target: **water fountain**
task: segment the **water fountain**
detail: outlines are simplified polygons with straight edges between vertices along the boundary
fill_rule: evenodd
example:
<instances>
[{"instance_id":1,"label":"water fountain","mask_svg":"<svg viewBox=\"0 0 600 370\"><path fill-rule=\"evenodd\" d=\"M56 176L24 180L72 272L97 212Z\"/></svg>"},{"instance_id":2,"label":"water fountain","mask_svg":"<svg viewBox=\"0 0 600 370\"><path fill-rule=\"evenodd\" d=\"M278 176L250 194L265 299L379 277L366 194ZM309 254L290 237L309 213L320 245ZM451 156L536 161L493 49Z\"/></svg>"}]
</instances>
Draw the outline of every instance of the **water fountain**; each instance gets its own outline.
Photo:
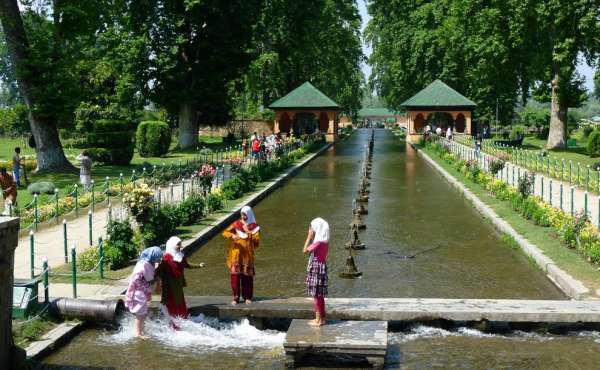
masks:
<instances>
[{"instance_id":1,"label":"water fountain","mask_svg":"<svg viewBox=\"0 0 600 370\"><path fill-rule=\"evenodd\" d=\"M366 229L366 225L363 221L360 214L358 213L354 213L354 214L351 224L350 222L350 227L351 229L355 228L359 230L363 230Z\"/></svg>"},{"instance_id":2,"label":"water fountain","mask_svg":"<svg viewBox=\"0 0 600 370\"><path fill-rule=\"evenodd\" d=\"M353 226L351 229L351 240L345 244L347 250L348 249L360 250L366 248L366 245L360 241L358 234L358 228Z\"/></svg>"},{"instance_id":3,"label":"water fountain","mask_svg":"<svg viewBox=\"0 0 600 370\"><path fill-rule=\"evenodd\" d=\"M340 277L346 279L354 279L359 277L362 276L362 272L358 271L353 257L352 252L353 249L349 248L348 251L348 256L346 257L346 261L344 270L337 275Z\"/></svg>"}]
</instances>

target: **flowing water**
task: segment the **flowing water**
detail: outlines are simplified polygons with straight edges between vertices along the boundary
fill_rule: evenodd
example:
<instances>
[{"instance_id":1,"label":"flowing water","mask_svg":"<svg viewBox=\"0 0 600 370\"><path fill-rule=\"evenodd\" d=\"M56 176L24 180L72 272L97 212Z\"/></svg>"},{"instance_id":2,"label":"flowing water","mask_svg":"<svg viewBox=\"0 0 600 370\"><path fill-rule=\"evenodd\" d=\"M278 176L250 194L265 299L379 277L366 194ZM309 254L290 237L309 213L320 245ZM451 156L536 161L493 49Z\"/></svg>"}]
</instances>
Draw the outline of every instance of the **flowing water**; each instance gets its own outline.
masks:
<instances>
[{"instance_id":1,"label":"flowing water","mask_svg":"<svg viewBox=\"0 0 600 370\"><path fill-rule=\"evenodd\" d=\"M466 298L566 299L561 292L523 255L503 243L493 228L433 169L424 162L413 149L398 140L388 131L376 130L369 213L365 218L367 230L359 234L368 249L356 252L356 264L363 273L362 279L345 280L335 277L343 268L347 252L342 246L348 239L348 226L359 180L359 171L370 131L360 130L312 162L294 177L254 208L261 227L261 241L256 263L255 296L299 296L303 294L306 260L302 248L310 219L319 216L329 221L332 232L328 262L330 275L330 297L419 297ZM120 332L88 330L46 360L47 364L128 369L279 369L283 367L283 333L256 330L245 321L225 324L201 317L182 323L182 332L170 332L164 319L154 319L149 325L151 340L143 342L133 339L131 322L125 322ZM390 333L391 344L387 360L389 368L577 368L576 364L600 363L600 349L596 334L557 336L527 334L518 332L506 335L488 335L469 329L453 331L417 326L408 332ZM190 257L192 262L206 262L207 268L186 271L187 295L230 295L229 280L225 265L225 241L218 235ZM408 260L399 257L440 245L441 247Z\"/></svg>"}]
</instances>

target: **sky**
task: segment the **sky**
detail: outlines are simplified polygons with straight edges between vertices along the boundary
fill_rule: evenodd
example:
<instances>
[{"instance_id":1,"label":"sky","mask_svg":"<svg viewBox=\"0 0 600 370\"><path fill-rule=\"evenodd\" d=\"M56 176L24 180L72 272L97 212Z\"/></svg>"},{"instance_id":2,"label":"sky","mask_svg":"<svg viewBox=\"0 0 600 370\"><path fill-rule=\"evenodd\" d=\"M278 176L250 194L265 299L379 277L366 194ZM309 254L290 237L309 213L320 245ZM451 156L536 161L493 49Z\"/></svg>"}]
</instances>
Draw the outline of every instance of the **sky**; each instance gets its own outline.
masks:
<instances>
[{"instance_id":1,"label":"sky","mask_svg":"<svg viewBox=\"0 0 600 370\"><path fill-rule=\"evenodd\" d=\"M590 92L593 88L594 69L582 61L578 67L578 72L585 77L586 81L585 85ZM360 13L362 20L362 32L364 29L371 17L368 15L366 4L366 0L357 0ZM371 68L368 64L364 63L362 65L362 70L367 80L371 72ZM369 56L371 53L371 48L364 43L363 44L363 51L365 55Z\"/></svg>"}]
</instances>

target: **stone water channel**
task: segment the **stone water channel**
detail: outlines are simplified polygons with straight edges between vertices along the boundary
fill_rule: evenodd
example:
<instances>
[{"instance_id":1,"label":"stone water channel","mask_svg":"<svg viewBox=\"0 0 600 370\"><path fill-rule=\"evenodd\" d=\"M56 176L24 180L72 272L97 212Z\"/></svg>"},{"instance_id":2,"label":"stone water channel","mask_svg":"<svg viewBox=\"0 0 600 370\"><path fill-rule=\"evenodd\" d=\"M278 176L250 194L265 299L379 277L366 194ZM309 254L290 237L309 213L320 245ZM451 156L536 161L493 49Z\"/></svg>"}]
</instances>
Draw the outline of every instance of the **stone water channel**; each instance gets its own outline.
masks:
<instances>
[{"instance_id":1,"label":"stone water channel","mask_svg":"<svg viewBox=\"0 0 600 370\"><path fill-rule=\"evenodd\" d=\"M518 251L511 249L468 203L407 145L385 130L376 130L369 214L364 219L368 228L359 235L368 249L356 252L356 264L363 273L361 280L337 279L337 272L342 271L347 251L342 247L348 239L348 225L352 217L352 201L358 187L359 171L370 131L358 130L355 134L330 149L254 208L262 231L256 264L255 295L275 297L301 296L303 292L306 260L301 251L310 219L320 216L328 220L332 230L329 260L330 297L394 297L567 299L554 285ZM197 317L182 323L180 332L169 332L165 319L155 319L147 323L152 340L141 342L133 338L132 323L126 318L121 330L89 329L72 340L70 344L43 361L52 368L179 369L281 369L284 363L283 332L257 330L247 322L223 323L210 318ZM390 333L390 347L386 362L386 368L592 368L600 362L600 333L581 332L564 335L512 332L500 334L485 334L474 329L462 328L450 330L416 325L401 332ZM226 242L218 235L190 257L192 261L208 263L206 269L186 271L187 295L229 295L229 279L224 263ZM437 246L439 248L410 260L398 257Z\"/></svg>"}]
</instances>

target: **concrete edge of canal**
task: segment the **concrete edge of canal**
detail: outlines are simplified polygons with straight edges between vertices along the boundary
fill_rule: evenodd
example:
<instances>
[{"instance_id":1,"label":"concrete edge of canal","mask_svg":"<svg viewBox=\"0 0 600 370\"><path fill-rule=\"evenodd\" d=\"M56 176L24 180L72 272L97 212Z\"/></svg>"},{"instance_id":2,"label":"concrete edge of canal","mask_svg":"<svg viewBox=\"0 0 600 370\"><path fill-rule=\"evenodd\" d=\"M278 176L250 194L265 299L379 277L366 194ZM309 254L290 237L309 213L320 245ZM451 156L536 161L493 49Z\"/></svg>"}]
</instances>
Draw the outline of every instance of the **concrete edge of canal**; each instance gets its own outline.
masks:
<instances>
[{"instance_id":1,"label":"concrete edge of canal","mask_svg":"<svg viewBox=\"0 0 600 370\"><path fill-rule=\"evenodd\" d=\"M244 198L235 205L232 211L224 215L212 222L206 227L192 237L183 241L183 249L186 254L194 253L213 237L230 224L237 218L242 207L246 205L254 206L279 187L314 159L322 154L336 143L327 143L324 147L309 156L271 181L262 189Z\"/></svg>"},{"instance_id":2,"label":"concrete edge of canal","mask_svg":"<svg viewBox=\"0 0 600 370\"><path fill-rule=\"evenodd\" d=\"M512 226L505 221L458 180L439 165L425 153L411 143L410 144L424 160L441 174L450 184L461 192L466 199L470 201L477 211L492 222L492 224L499 232L508 234L514 239L525 253L532 258L535 262L546 274L549 279L562 291L569 297L576 300L582 300L590 298L590 290L580 281L576 279L556 265L554 261L548 257L535 245L530 242L516 231Z\"/></svg>"}]
</instances>

